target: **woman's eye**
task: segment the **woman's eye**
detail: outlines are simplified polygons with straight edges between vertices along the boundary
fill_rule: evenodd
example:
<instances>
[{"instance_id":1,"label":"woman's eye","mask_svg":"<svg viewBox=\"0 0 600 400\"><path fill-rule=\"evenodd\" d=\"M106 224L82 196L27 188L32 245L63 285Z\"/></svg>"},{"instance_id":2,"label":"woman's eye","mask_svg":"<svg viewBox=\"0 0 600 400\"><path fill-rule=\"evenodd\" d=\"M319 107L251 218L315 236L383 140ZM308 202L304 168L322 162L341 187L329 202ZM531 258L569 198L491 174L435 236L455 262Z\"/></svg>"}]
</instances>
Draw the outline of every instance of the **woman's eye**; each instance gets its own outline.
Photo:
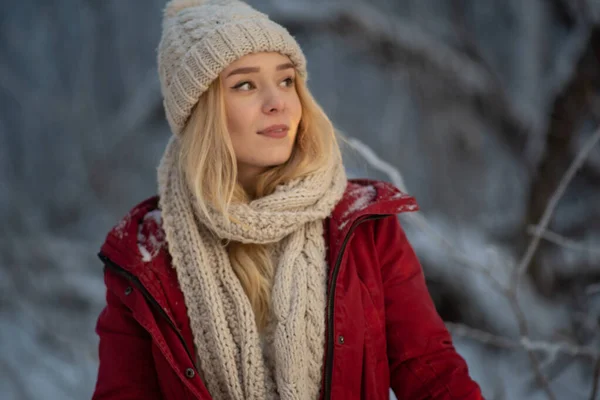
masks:
<instances>
[{"instance_id":1,"label":"woman's eye","mask_svg":"<svg viewBox=\"0 0 600 400\"><path fill-rule=\"evenodd\" d=\"M241 91L248 91L256 88L256 86L250 81L243 81L233 86L233 89ZM292 87L294 84L294 79L293 77L289 77L285 79L284 79L281 84L283 84L285 88L286 87Z\"/></svg>"},{"instance_id":2,"label":"woman's eye","mask_svg":"<svg viewBox=\"0 0 600 400\"><path fill-rule=\"evenodd\" d=\"M294 78L292 77L288 77L281 83L285 83L285 86L289 87L293 86L294 82Z\"/></svg>"},{"instance_id":3,"label":"woman's eye","mask_svg":"<svg viewBox=\"0 0 600 400\"><path fill-rule=\"evenodd\" d=\"M238 90L247 91L254 87L254 86L251 82L247 81L243 81L245 82L241 82L234 86L233 88Z\"/></svg>"}]
</instances>

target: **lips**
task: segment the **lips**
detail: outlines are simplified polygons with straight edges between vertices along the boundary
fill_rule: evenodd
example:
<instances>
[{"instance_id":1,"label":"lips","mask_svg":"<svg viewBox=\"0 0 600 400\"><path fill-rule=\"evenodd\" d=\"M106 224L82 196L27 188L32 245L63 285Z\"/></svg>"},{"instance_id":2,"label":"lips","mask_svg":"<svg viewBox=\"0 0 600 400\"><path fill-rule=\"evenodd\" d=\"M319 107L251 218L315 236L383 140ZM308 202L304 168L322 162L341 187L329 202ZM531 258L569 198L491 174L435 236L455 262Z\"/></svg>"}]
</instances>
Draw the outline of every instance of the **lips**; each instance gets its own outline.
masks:
<instances>
[{"instance_id":1,"label":"lips","mask_svg":"<svg viewBox=\"0 0 600 400\"><path fill-rule=\"evenodd\" d=\"M280 125L273 125L257 133L267 137L274 138L279 138L277 139L285 138L288 134L289 128L288 126L283 124L278 124Z\"/></svg>"},{"instance_id":2,"label":"lips","mask_svg":"<svg viewBox=\"0 0 600 400\"><path fill-rule=\"evenodd\" d=\"M289 129L288 125L282 124L278 124L280 125L273 125L266 128L265 129L258 132L260 134L270 135L275 134L281 134L286 133Z\"/></svg>"}]
</instances>

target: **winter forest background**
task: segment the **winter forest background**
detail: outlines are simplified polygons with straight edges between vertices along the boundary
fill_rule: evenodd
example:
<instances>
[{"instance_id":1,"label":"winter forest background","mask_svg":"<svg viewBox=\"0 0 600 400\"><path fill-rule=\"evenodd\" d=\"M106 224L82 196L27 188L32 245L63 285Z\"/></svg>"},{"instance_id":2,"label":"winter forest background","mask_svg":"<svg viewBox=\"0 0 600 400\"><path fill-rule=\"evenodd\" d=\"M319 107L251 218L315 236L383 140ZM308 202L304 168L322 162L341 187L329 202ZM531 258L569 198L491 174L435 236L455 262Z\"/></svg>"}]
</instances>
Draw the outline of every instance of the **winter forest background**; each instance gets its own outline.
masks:
<instances>
[{"instance_id":1,"label":"winter forest background","mask_svg":"<svg viewBox=\"0 0 600 400\"><path fill-rule=\"evenodd\" d=\"M345 151L349 175L390 180L418 198L422 212L401 219L423 264L432 296L487 399L600 399L600 1L588 0L258 0L249 2L287 27L302 45L309 62L309 86L339 129L352 139ZM3 399L90 399L97 374L97 339L93 327L104 302L103 267L95 255L107 231L137 202L155 193L155 169L170 133L162 109L155 57L165 0L2 0L0 16L0 394Z\"/></svg>"}]
</instances>

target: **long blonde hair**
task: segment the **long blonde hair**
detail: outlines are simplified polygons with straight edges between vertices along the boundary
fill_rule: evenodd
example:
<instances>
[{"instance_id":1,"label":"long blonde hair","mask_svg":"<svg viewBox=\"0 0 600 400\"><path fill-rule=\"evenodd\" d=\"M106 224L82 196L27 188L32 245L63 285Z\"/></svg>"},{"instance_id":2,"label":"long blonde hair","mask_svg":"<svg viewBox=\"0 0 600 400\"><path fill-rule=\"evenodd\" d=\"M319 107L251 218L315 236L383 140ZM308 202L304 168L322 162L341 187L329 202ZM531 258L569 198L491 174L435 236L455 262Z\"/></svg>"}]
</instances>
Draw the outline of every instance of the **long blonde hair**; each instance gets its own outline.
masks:
<instances>
[{"instance_id":1,"label":"long blonde hair","mask_svg":"<svg viewBox=\"0 0 600 400\"><path fill-rule=\"evenodd\" d=\"M236 158L227 128L225 108L220 79L216 79L209 88L200 98L183 132L180 160L180 168L200 210L212 224L212 220L208 211L209 204L229 220L234 221L227 211L231 203L248 202L251 198L237 182L237 169ZM305 79L297 74L295 85L302 108L302 115L293 149L290 158L283 164L270 168L259 176L253 197L261 197L272 193L276 186L292 179L308 175L327 164L329 157L341 155L338 140L341 136L335 130L330 120L308 90ZM250 301L259 330L263 330L268 322L271 298L270 294L274 271L272 256L273 246L254 244L247 244L231 241L226 245L232 267Z\"/></svg>"}]
</instances>

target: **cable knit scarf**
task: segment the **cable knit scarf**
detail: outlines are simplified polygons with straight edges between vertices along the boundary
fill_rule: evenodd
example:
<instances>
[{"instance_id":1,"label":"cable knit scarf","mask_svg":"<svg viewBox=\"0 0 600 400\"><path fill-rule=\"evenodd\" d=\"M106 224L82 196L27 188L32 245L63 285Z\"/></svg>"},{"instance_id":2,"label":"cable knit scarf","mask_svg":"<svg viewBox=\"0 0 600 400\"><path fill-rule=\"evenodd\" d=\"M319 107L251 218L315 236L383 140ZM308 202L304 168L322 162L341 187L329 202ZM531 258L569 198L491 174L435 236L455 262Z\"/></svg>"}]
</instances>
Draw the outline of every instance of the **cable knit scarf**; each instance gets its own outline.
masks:
<instances>
[{"instance_id":1,"label":"cable knit scarf","mask_svg":"<svg viewBox=\"0 0 600 400\"><path fill-rule=\"evenodd\" d=\"M325 333L326 284L325 245L323 235L323 221L341 198L346 186L346 177L340 157L331 157L330 165L307 177L278 186L273 193L245 204L233 204L229 212L237 219L228 227L223 217L214 211L211 216L216 223L216 230L209 231L203 216L198 212L189 190L177 166L180 145L178 137L172 136L158 169L159 192L164 227L172 259L185 300L190 321L201 372L208 389L214 399L317 399L320 391ZM276 244L279 250L272 290L271 330L265 341L265 353L250 303L231 265L220 239L229 239L245 243Z\"/></svg>"}]
</instances>

